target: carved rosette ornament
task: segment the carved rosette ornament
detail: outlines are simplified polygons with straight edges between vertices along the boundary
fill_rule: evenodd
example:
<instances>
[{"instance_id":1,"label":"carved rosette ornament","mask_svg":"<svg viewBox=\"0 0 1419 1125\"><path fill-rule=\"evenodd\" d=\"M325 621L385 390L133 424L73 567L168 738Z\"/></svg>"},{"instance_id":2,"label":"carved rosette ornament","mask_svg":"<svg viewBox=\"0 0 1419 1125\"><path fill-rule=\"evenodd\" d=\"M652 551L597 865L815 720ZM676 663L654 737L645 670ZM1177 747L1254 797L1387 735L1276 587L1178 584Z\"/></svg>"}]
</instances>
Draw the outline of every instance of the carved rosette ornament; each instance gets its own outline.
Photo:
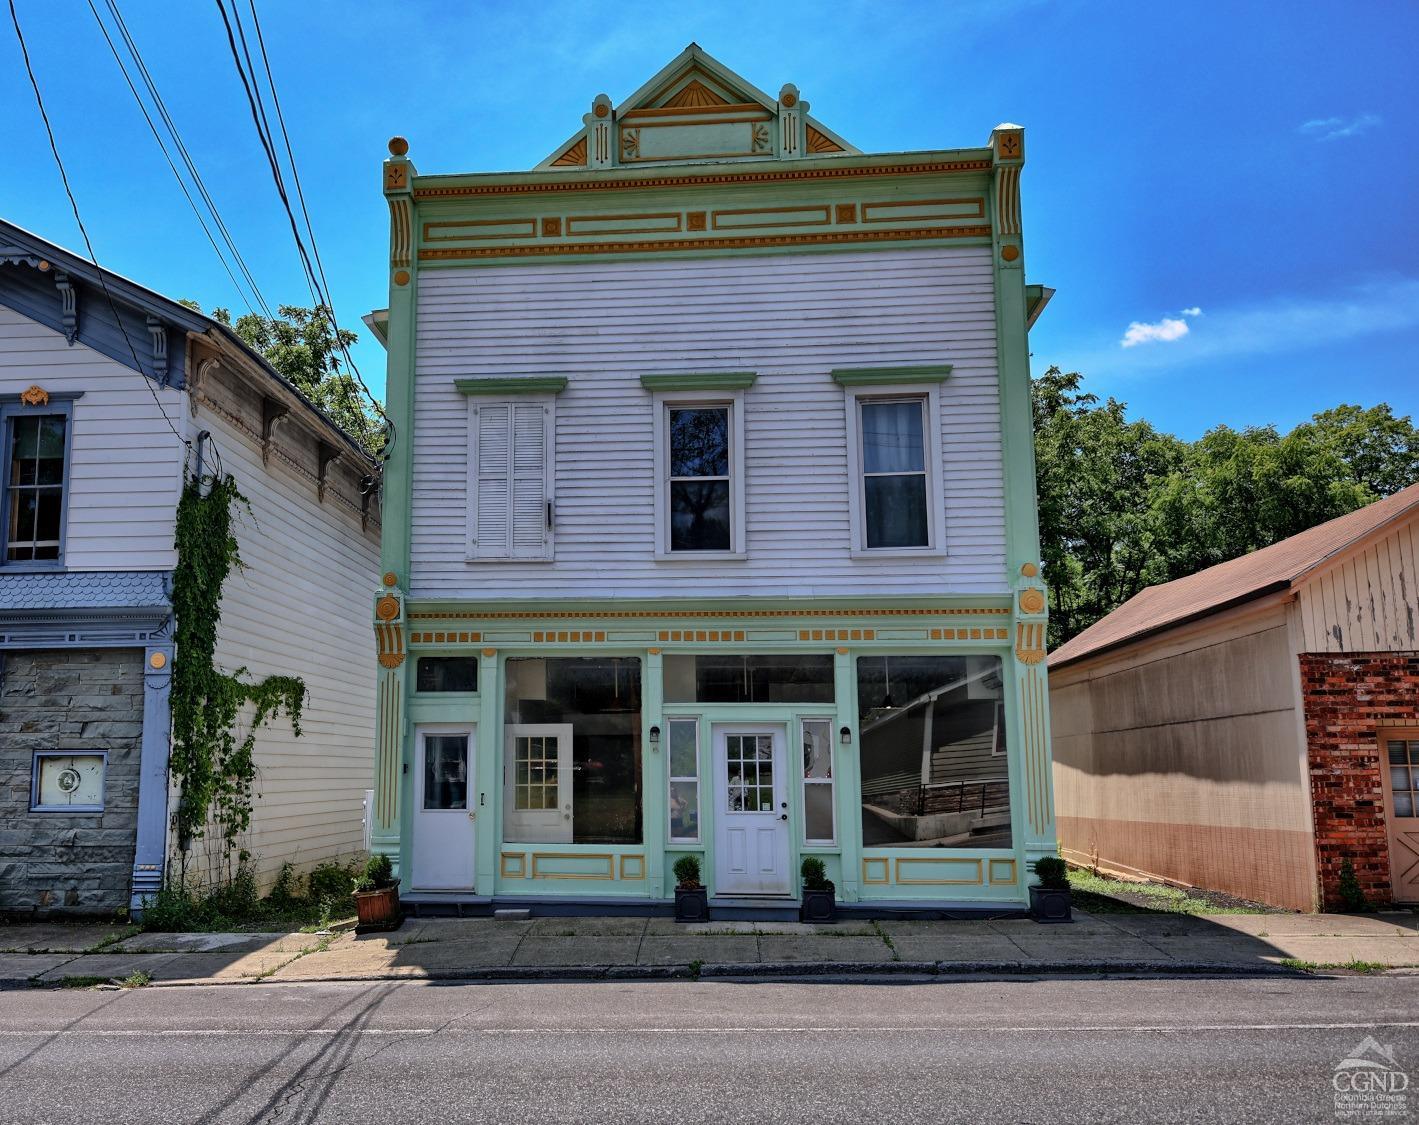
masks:
<instances>
[{"instance_id":1,"label":"carved rosette ornament","mask_svg":"<svg viewBox=\"0 0 1419 1125\"><path fill-rule=\"evenodd\" d=\"M20 402L27 406L48 406L50 396L47 391L37 385L32 385L20 394Z\"/></svg>"},{"instance_id":2,"label":"carved rosette ornament","mask_svg":"<svg viewBox=\"0 0 1419 1125\"><path fill-rule=\"evenodd\" d=\"M1038 564L1029 561L1020 567L1019 573L1021 581L1016 597L1016 626L1015 655L1020 662L1027 665L1038 665L1044 658L1046 652L1047 602L1046 591L1039 577L1040 571Z\"/></svg>"},{"instance_id":3,"label":"carved rosette ornament","mask_svg":"<svg viewBox=\"0 0 1419 1125\"><path fill-rule=\"evenodd\" d=\"M394 670L401 666L405 658L403 607L402 599L392 592L384 592L377 597L374 604L374 629L376 634L378 663L383 669Z\"/></svg>"}]
</instances>

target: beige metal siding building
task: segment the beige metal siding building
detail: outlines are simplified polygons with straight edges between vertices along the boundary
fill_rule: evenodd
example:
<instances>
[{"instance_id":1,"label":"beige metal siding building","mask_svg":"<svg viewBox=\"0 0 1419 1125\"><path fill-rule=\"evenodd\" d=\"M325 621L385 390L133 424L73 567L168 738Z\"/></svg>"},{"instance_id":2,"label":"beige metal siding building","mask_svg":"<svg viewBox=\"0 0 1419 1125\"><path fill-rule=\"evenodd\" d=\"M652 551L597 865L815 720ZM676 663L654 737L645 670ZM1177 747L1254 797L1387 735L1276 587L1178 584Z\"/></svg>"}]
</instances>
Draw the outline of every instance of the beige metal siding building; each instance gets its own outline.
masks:
<instances>
[{"instance_id":1,"label":"beige metal siding building","mask_svg":"<svg viewBox=\"0 0 1419 1125\"><path fill-rule=\"evenodd\" d=\"M1348 857L1372 902L1419 901L1419 648L1419 488L1418 484L1363 509L1250 555L1143 592L1051 655L1050 680L1059 835L1066 859L1122 873L1158 877L1302 910L1336 907L1340 865Z\"/></svg>"}]
</instances>

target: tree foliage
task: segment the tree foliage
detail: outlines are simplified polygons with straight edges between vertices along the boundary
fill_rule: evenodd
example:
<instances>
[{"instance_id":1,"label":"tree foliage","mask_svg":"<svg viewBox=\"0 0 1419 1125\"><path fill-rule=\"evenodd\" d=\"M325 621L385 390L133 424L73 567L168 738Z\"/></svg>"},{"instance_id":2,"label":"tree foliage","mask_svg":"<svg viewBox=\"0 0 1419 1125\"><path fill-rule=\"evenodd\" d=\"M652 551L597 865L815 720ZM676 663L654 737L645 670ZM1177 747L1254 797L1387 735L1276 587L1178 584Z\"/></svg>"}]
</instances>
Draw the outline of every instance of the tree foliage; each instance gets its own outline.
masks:
<instances>
[{"instance_id":1,"label":"tree foliage","mask_svg":"<svg viewBox=\"0 0 1419 1125\"><path fill-rule=\"evenodd\" d=\"M364 398L352 374L346 370L342 351L357 342L358 334L346 329L332 330L333 318L326 306L311 308L281 304L276 319L248 313L233 322L229 310L217 307L211 314L216 321L231 328L243 342L261 354L273 368L345 430L369 453L377 456L384 447L383 421L376 410ZM182 301L184 305L201 312L196 302Z\"/></svg>"},{"instance_id":2,"label":"tree foliage","mask_svg":"<svg viewBox=\"0 0 1419 1125\"><path fill-rule=\"evenodd\" d=\"M1419 429L1384 403L1368 408L1345 404L1320 413L1284 435L1273 426L1233 429L1221 424L1190 443L1127 416L1126 405L1112 398L1102 401L1082 389L1082 376L1052 367L1032 384L1042 558L1051 592L1051 644L1066 641L1149 585L1171 580L1268 545L1360 507L1419 480Z\"/></svg>"}]
</instances>

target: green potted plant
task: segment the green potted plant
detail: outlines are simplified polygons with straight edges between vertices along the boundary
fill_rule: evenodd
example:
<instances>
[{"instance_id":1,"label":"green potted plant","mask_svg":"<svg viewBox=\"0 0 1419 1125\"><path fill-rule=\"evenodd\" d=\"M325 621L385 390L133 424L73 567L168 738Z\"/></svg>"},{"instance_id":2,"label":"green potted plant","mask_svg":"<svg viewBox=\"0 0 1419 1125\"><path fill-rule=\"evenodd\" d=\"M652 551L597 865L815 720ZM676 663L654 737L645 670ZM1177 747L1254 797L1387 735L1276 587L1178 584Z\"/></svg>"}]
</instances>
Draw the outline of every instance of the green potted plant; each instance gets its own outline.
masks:
<instances>
[{"instance_id":1,"label":"green potted plant","mask_svg":"<svg viewBox=\"0 0 1419 1125\"><path fill-rule=\"evenodd\" d=\"M1031 866L1038 883L1029 887L1031 918L1040 923L1063 923L1072 921L1071 896L1066 862L1056 856L1047 856L1039 859Z\"/></svg>"},{"instance_id":2,"label":"green potted plant","mask_svg":"<svg viewBox=\"0 0 1419 1125\"><path fill-rule=\"evenodd\" d=\"M707 922L709 917L707 889L700 882L700 862L697 856L685 855L676 861L673 868L677 883L675 890L675 921L680 922Z\"/></svg>"},{"instance_id":3,"label":"green potted plant","mask_svg":"<svg viewBox=\"0 0 1419 1125\"><path fill-rule=\"evenodd\" d=\"M826 868L823 860L815 856L806 856L801 862L802 890L802 900L800 908L800 921L815 923L833 923L837 920L834 883L826 877Z\"/></svg>"},{"instance_id":4,"label":"green potted plant","mask_svg":"<svg viewBox=\"0 0 1419 1125\"><path fill-rule=\"evenodd\" d=\"M396 929L402 922L398 893L398 881L393 878L391 861L387 855L370 856L354 882L354 895L358 920L357 933Z\"/></svg>"}]
</instances>

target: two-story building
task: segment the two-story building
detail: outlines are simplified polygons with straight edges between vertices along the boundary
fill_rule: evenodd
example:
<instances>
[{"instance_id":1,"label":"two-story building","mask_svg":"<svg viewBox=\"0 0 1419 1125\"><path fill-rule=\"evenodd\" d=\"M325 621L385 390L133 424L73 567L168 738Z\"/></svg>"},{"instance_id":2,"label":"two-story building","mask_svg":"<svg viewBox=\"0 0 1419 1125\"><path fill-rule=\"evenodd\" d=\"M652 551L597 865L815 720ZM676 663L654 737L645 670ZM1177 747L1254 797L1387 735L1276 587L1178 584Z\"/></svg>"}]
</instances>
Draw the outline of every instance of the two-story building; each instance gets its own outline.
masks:
<instances>
[{"instance_id":1,"label":"two-story building","mask_svg":"<svg viewBox=\"0 0 1419 1125\"><path fill-rule=\"evenodd\" d=\"M386 474L382 593L372 603L380 659L373 847L396 857L405 899L421 905L574 904L645 910L672 898L674 860L694 853L719 908L785 910L798 897L800 857L821 855L843 903L865 909L1023 906L1031 861L1056 850L1044 671L1045 601L1038 560L1026 329L1051 292L1025 282L1020 216L1023 130L1003 124L978 148L868 155L815 119L793 84L767 95L693 45L620 105L597 95L577 130L530 173L419 175L397 137L382 173L391 219L388 310L370 315L388 346L388 404L396 435Z\"/></svg>"},{"instance_id":2,"label":"two-story building","mask_svg":"<svg viewBox=\"0 0 1419 1125\"><path fill-rule=\"evenodd\" d=\"M233 513L243 568L231 572L223 589L215 652L217 666L256 681L271 675L299 676L307 688L301 738L285 718L261 729L254 750L256 781L250 830L239 839L264 883L288 860L300 868L360 853L375 718L370 689L374 650L365 605L378 577L379 512L368 480L378 467L350 438L244 343L230 328L13 225L0 221L0 498L5 530L0 579L0 913L111 913L140 905L160 887L174 858L195 881L221 874L225 859L211 838L176 841L170 832L169 752L174 636L172 593L177 505L188 474L229 473L249 503Z\"/></svg>"}]
</instances>

